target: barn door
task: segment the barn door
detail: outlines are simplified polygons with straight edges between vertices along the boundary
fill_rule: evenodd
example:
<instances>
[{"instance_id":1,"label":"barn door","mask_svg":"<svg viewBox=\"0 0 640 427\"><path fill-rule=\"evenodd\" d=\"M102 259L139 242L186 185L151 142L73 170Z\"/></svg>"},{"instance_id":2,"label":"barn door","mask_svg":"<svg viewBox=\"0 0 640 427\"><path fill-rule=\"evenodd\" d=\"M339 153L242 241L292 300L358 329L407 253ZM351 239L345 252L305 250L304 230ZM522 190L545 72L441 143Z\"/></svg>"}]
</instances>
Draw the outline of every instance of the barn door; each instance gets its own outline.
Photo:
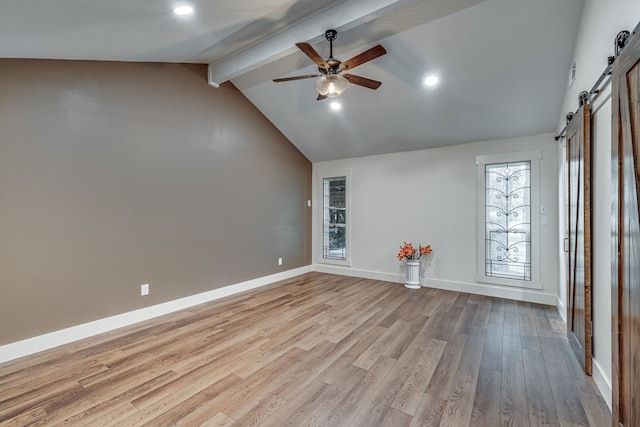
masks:
<instances>
[{"instance_id":1,"label":"barn door","mask_svg":"<svg viewBox=\"0 0 640 427\"><path fill-rule=\"evenodd\" d=\"M567 330L568 338L572 348L585 372L590 375L592 368L591 293L591 155L590 108L589 104L583 104L568 125L567 132L568 210L569 249L567 299Z\"/></svg>"},{"instance_id":2,"label":"barn door","mask_svg":"<svg viewBox=\"0 0 640 427\"><path fill-rule=\"evenodd\" d=\"M612 229L615 252L612 257L613 375L613 418L615 427L618 422L626 427L640 426L640 338L640 222L639 218L640 166L639 134L640 130L640 38L637 34L631 38L614 64L612 76L612 116L613 120L612 133Z\"/></svg>"}]
</instances>

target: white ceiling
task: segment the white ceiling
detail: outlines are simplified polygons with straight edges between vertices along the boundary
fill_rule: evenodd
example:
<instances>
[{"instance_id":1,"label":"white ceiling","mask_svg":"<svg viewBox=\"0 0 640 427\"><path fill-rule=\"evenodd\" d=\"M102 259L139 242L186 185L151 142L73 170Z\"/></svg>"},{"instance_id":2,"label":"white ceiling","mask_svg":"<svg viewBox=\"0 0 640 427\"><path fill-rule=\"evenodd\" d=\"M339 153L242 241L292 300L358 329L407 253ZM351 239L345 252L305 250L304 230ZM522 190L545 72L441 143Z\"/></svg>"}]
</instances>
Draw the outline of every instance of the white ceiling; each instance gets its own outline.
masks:
<instances>
[{"instance_id":1,"label":"white ceiling","mask_svg":"<svg viewBox=\"0 0 640 427\"><path fill-rule=\"evenodd\" d=\"M552 132L557 123L566 86L583 0L258 0L148 0L142 1L120 0L3 0L0 18L0 58L41 58L210 63L211 82L220 83L228 78L313 162ZM312 79L273 83L273 78L316 73L318 69L293 44L309 41L324 58L329 56L324 30L335 27L339 33L334 45L334 56L343 61L377 44L382 44L389 53L349 72L384 82L376 91L352 85L339 99L343 109L338 112L329 109L330 100L317 101ZM194 6L196 12L190 17L174 17L170 8L186 1ZM435 88L425 88L421 82L427 73L438 73L442 82Z\"/></svg>"}]
</instances>

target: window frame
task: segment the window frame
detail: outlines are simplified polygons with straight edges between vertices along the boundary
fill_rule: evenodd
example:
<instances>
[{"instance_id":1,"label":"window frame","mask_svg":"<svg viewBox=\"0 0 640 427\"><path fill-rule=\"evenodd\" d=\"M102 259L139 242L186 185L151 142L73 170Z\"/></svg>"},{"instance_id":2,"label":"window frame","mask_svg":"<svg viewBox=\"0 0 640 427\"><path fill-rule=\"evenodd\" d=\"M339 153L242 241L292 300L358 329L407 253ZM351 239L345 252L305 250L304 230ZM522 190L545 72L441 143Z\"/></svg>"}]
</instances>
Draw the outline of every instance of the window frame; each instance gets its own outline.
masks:
<instances>
[{"instance_id":1,"label":"window frame","mask_svg":"<svg viewBox=\"0 0 640 427\"><path fill-rule=\"evenodd\" d=\"M541 258L540 253L540 161L542 157L542 150L532 150L527 151L482 155L476 156L477 179L477 262L476 282L505 286L532 289L542 289L540 269ZM486 276L486 210L485 206L486 198L485 166L491 164L524 162L529 161L531 166L530 176L531 184L530 195L531 213L531 259L531 280L524 280Z\"/></svg>"},{"instance_id":2,"label":"window frame","mask_svg":"<svg viewBox=\"0 0 640 427\"><path fill-rule=\"evenodd\" d=\"M325 173L318 177L318 195L319 217L318 243L317 248L318 252L317 263L345 266L351 266L351 211L351 173L337 172L339 173ZM345 260L329 258L325 258L324 249L324 180L327 179L341 178L345 177L345 189L346 193L345 198Z\"/></svg>"}]
</instances>

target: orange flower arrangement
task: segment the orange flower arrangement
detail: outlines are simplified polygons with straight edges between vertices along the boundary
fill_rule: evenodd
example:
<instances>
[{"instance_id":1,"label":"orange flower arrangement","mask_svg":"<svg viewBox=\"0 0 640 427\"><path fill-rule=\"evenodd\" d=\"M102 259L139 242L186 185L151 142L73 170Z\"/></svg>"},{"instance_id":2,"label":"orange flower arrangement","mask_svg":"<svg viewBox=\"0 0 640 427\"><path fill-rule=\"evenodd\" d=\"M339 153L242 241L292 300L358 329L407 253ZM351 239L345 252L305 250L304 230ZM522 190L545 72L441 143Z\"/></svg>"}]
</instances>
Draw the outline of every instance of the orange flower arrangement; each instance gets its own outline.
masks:
<instances>
[{"instance_id":1,"label":"orange flower arrangement","mask_svg":"<svg viewBox=\"0 0 640 427\"><path fill-rule=\"evenodd\" d=\"M397 256L398 260L419 260L422 256L427 255L432 253L433 251L430 245L423 246L419 244L419 248L417 249L413 247L412 243L404 242L404 246L400 246L400 250Z\"/></svg>"}]
</instances>

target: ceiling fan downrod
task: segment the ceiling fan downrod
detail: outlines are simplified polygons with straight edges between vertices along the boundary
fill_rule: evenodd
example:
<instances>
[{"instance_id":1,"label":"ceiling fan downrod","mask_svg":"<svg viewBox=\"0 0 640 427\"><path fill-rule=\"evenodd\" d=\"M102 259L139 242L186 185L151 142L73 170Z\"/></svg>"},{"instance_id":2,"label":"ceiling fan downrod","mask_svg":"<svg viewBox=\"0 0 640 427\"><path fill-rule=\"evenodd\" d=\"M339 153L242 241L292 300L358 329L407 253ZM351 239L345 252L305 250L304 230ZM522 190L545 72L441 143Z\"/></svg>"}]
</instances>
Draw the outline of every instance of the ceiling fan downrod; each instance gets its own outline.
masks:
<instances>
[{"instance_id":1,"label":"ceiling fan downrod","mask_svg":"<svg viewBox=\"0 0 640 427\"><path fill-rule=\"evenodd\" d=\"M336 73L336 68L341 62L333 57L333 42L337 37L337 31L334 29L330 29L325 32L325 38L329 41L330 45L330 53L329 57L326 61L330 66L329 70L329 74L333 74Z\"/></svg>"}]
</instances>

